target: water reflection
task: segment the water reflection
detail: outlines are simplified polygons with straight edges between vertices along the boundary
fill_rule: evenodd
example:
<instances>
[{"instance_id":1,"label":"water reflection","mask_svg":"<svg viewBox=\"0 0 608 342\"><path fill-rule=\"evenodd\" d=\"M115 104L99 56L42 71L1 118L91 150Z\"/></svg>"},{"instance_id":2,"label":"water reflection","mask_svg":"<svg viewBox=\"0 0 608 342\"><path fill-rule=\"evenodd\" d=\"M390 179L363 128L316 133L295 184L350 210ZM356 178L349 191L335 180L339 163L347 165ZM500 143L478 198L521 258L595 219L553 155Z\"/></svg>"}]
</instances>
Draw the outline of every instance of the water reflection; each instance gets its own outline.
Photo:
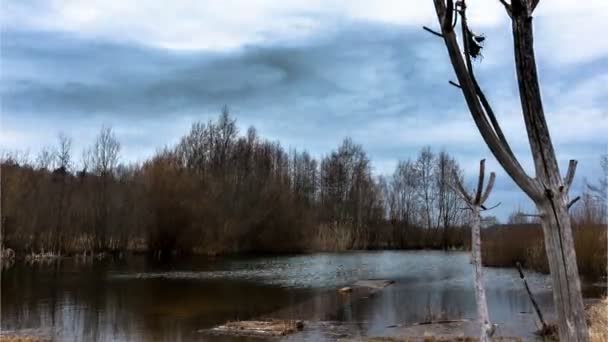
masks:
<instances>
[{"instance_id":1,"label":"water reflection","mask_svg":"<svg viewBox=\"0 0 608 342\"><path fill-rule=\"evenodd\" d=\"M203 335L200 331L228 321L267 317L346 322L351 325L348 329L370 336L390 334L388 326L409 324L435 317L450 319L475 319L475 306L470 265L466 254L434 252L355 252L340 254L320 254L301 256L208 259L194 258L176 264L159 264L141 257L132 258L122 262L100 262L85 265L69 260L50 266L27 266L18 264L2 273L2 315L1 330L35 329L58 340L73 341L177 341L197 339L235 340L229 337ZM516 271L505 269L486 269L488 299L492 317L507 332L530 331L534 326L534 316ZM348 298L335 292L337 287L367 278L395 279L395 284L367 298ZM548 310L552 307L548 277L530 273L529 281L541 306ZM299 337L316 340L320 337L309 332Z\"/></svg>"}]
</instances>

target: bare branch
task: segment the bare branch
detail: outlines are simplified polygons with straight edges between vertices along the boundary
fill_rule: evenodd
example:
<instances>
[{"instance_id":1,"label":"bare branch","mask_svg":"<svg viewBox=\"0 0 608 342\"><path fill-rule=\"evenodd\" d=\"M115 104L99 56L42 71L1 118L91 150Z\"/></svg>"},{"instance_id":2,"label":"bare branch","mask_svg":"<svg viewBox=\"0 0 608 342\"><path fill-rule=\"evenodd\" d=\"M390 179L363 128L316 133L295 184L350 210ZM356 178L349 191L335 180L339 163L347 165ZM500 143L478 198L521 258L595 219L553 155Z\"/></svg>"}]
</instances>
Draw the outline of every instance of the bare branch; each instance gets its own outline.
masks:
<instances>
[{"instance_id":1,"label":"bare branch","mask_svg":"<svg viewBox=\"0 0 608 342\"><path fill-rule=\"evenodd\" d=\"M491 210L496 208L501 205L501 202L497 203L497 204L493 206L488 208L482 205L480 205L481 209L485 211Z\"/></svg>"},{"instance_id":2,"label":"bare branch","mask_svg":"<svg viewBox=\"0 0 608 342\"><path fill-rule=\"evenodd\" d=\"M519 164L513 153L511 148L497 120L493 110L490 104L478 83L473 73L471 73L473 83L476 89L477 94L485 112L486 113L495 132L501 142L507 153L509 153L515 162ZM521 168L521 165L518 166Z\"/></svg>"},{"instance_id":3,"label":"bare branch","mask_svg":"<svg viewBox=\"0 0 608 342\"><path fill-rule=\"evenodd\" d=\"M491 171L490 178L486 187L486 189L482 197L481 196L480 204L484 205L483 204L488 198L493 188L495 181L496 176L494 172L492 172Z\"/></svg>"},{"instance_id":4,"label":"bare branch","mask_svg":"<svg viewBox=\"0 0 608 342\"><path fill-rule=\"evenodd\" d=\"M442 30L445 31L452 31L452 24L454 12L454 7L453 0L447 0L447 9L444 15L443 22L441 23L442 25Z\"/></svg>"},{"instance_id":5,"label":"bare branch","mask_svg":"<svg viewBox=\"0 0 608 342\"><path fill-rule=\"evenodd\" d=\"M537 6L540 0L532 0L531 3L531 12L533 12Z\"/></svg>"},{"instance_id":6,"label":"bare branch","mask_svg":"<svg viewBox=\"0 0 608 342\"><path fill-rule=\"evenodd\" d=\"M463 88L459 85L459 84L455 82L450 80L449 83L450 84L455 87L461 89Z\"/></svg>"},{"instance_id":7,"label":"bare branch","mask_svg":"<svg viewBox=\"0 0 608 342\"><path fill-rule=\"evenodd\" d=\"M477 205L482 204L481 202L481 198L482 194L485 175L485 159L481 159L483 160L480 160L480 168L478 180L478 184L477 186L475 198L473 203Z\"/></svg>"},{"instance_id":8,"label":"bare branch","mask_svg":"<svg viewBox=\"0 0 608 342\"><path fill-rule=\"evenodd\" d=\"M504 0L499 0L503 6L504 6L507 13L510 17L512 16L512 12L511 5Z\"/></svg>"},{"instance_id":9,"label":"bare branch","mask_svg":"<svg viewBox=\"0 0 608 342\"><path fill-rule=\"evenodd\" d=\"M570 201L568 205L567 204L567 209L570 209L575 203L581 199L580 195L579 197L578 195L577 197Z\"/></svg>"},{"instance_id":10,"label":"bare branch","mask_svg":"<svg viewBox=\"0 0 608 342\"><path fill-rule=\"evenodd\" d=\"M469 41L469 32L467 24L466 15L466 5L463 0L460 5L461 7L460 11L461 21L462 39L465 59L468 73L472 80L474 78L473 70L470 52Z\"/></svg>"},{"instance_id":11,"label":"bare branch","mask_svg":"<svg viewBox=\"0 0 608 342\"><path fill-rule=\"evenodd\" d=\"M564 179L565 192L568 192L570 188L573 181L577 166L577 161L575 160L570 160L569 163L567 171L566 176Z\"/></svg>"},{"instance_id":12,"label":"bare branch","mask_svg":"<svg viewBox=\"0 0 608 342\"><path fill-rule=\"evenodd\" d=\"M443 35L440 33L431 29L426 26L423 26L423 29L430 33L439 37L443 38Z\"/></svg>"},{"instance_id":13,"label":"bare branch","mask_svg":"<svg viewBox=\"0 0 608 342\"><path fill-rule=\"evenodd\" d=\"M472 200L470 195L469 195L465 189L456 174L454 178L455 180L456 187L455 188L453 184L449 183L448 184L452 189L452 190L460 196L468 205L472 205Z\"/></svg>"},{"instance_id":14,"label":"bare branch","mask_svg":"<svg viewBox=\"0 0 608 342\"><path fill-rule=\"evenodd\" d=\"M541 217L541 215L537 214L531 214L519 213L518 216L529 217Z\"/></svg>"},{"instance_id":15,"label":"bare branch","mask_svg":"<svg viewBox=\"0 0 608 342\"><path fill-rule=\"evenodd\" d=\"M444 39L449 55L468 107L475 122L484 140L498 161L501 165L521 189L529 196L534 199L540 198L541 194L541 190L536 182L526 174L519 164L506 150L494 132L491 126L485 117L484 112L479 102L474 86L466 68L454 31L443 31ZM442 0L434 0L436 11L439 19L441 20L445 12L445 5Z\"/></svg>"},{"instance_id":16,"label":"bare branch","mask_svg":"<svg viewBox=\"0 0 608 342\"><path fill-rule=\"evenodd\" d=\"M489 119L493 129L506 150L521 169L521 166L515 157L507 141L497 120L493 110L490 104L475 77L470 54L469 51L469 41L470 29L469 31L466 15L466 8L464 4L463 5L461 13L461 23L464 49L464 53L466 60L468 72L480 102L485 112Z\"/></svg>"}]
</instances>

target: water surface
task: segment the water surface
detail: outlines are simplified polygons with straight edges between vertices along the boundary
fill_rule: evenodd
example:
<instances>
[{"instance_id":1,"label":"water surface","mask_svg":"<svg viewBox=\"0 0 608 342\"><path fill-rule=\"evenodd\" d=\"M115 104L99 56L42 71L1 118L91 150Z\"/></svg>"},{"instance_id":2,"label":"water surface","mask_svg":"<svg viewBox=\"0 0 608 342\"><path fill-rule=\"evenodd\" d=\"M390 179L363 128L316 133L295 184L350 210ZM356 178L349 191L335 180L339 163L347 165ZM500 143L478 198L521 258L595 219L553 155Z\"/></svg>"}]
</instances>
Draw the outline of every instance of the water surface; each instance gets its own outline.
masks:
<instances>
[{"instance_id":1,"label":"water surface","mask_svg":"<svg viewBox=\"0 0 608 342\"><path fill-rule=\"evenodd\" d=\"M434 318L474 320L476 316L471 264L467 253L384 251L288 256L223 258L192 258L173 263L162 263L142 257L132 257L125 260L79 263L74 260L65 260L51 266L18 264L2 272L1 297L1 327L3 331L31 329L48 335L59 341L144 341L235 340L233 337L209 335L205 330L230 320L241 320L269 317L277 317L342 323L357 335L371 336L392 335L394 325L404 326ZM486 286L491 318L500 325L500 332L531 337L535 324L535 317L516 270L510 269L485 268ZM335 289L362 279L371 278L392 279L395 283L371 297L347 300ZM542 308L549 314L552 310L550 282L547 276L529 272L528 280ZM309 331L294 338L313 340L334 338L323 333Z\"/></svg>"}]
</instances>

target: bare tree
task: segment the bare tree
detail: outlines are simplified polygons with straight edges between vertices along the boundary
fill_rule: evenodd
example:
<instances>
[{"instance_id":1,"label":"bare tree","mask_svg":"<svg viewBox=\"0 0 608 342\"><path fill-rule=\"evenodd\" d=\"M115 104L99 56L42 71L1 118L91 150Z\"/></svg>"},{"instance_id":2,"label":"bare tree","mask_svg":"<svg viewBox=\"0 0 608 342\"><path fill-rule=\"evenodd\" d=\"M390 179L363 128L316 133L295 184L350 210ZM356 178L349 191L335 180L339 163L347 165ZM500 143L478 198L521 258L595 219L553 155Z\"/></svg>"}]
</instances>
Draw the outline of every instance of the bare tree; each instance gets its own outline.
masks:
<instances>
[{"instance_id":1,"label":"bare tree","mask_svg":"<svg viewBox=\"0 0 608 342\"><path fill-rule=\"evenodd\" d=\"M533 34L532 15L540 0L512 0L510 4L505 0L500 0L511 20L514 43L514 53L521 105L536 172L535 178L528 176L514 155L497 121L494 113L475 76L472 65L472 58L479 56L482 43L486 37L475 35L467 23L465 0L433 0L441 29L441 33L425 28L444 40L453 67L459 83L454 83L462 92L470 112L483 138L497 160L519 187L534 201L540 216L545 238L545 245L553 283L553 295L557 313L559 334L562 341L588 341L588 334L584 311L568 206L569 202L568 193L575 173L577 162L571 159L565 179L561 176L545 118L538 79L533 42ZM461 49L454 30L460 16L463 51Z\"/></svg>"},{"instance_id":2,"label":"bare tree","mask_svg":"<svg viewBox=\"0 0 608 342\"><path fill-rule=\"evenodd\" d=\"M87 158L93 171L97 174L98 178L96 189L96 203L95 207L96 217L95 227L98 245L98 250L104 250L106 247L106 240L109 211L110 188L113 173L118 163L120 144L111 127L103 125Z\"/></svg>"},{"instance_id":3,"label":"bare tree","mask_svg":"<svg viewBox=\"0 0 608 342\"><path fill-rule=\"evenodd\" d=\"M57 148L55 152L56 164L59 173L60 172L65 173L69 171L71 167L71 155L72 141L70 137L63 133L58 133L58 144Z\"/></svg>"},{"instance_id":4,"label":"bare tree","mask_svg":"<svg viewBox=\"0 0 608 342\"><path fill-rule=\"evenodd\" d=\"M435 200L436 202L435 194L436 196L433 167L435 156L428 145L421 150L416 161L416 167L418 175L419 187L418 186L420 199L423 204L423 212L424 222L428 230L435 227L433 218L435 217L434 212Z\"/></svg>"},{"instance_id":5,"label":"bare tree","mask_svg":"<svg viewBox=\"0 0 608 342\"><path fill-rule=\"evenodd\" d=\"M43 147L39 152L36 158L36 167L41 170L47 170L52 167L53 161L53 152L47 147Z\"/></svg>"},{"instance_id":6,"label":"bare tree","mask_svg":"<svg viewBox=\"0 0 608 342\"><path fill-rule=\"evenodd\" d=\"M120 144L113 131L110 126L102 126L99 134L96 139L91 151L90 160L91 166L94 172L101 176L109 176L112 171L114 170L118 163L118 158L120 150Z\"/></svg>"},{"instance_id":7,"label":"bare tree","mask_svg":"<svg viewBox=\"0 0 608 342\"><path fill-rule=\"evenodd\" d=\"M455 186L454 190L458 193L465 202L470 210L473 212L471 226L471 231L472 259L475 272L475 292L479 322L481 325L480 342L490 342L496 328L490 322L485 290L483 282L483 273L481 255L481 239L480 235L481 223L481 219L480 212L487 209L484 205L492 190L496 175L492 172L485 190L483 190L485 173L485 159L480 160L480 169L477 188L474 196L469 194L461 183L457 174L454 177Z\"/></svg>"},{"instance_id":8,"label":"bare tree","mask_svg":"<svg viewBox=\"0 0 608 342\"><path fill-rule=\"evenodd\" d=\"M437 206L438 224L442 229L442 249L447 250L449 246L449 234L448 230L455 225L459 215L460 200L458 196L449 185L459 180L460 174L458 165L454 159L450 157L447 152L443 151L436 157L435 173L435 177L437 196Z\"/></svg>"},{"instance_id":9,"label":"bare tree","mask_svg":"<svg viewBox=\"0 0 608 342\"><path fill-rule=\"evenodd\" d=\"M394 202L391 217L404 223L406 227L408 227L417 223L415 215L418 202L416 196L418 181L417 171L413 162L409 160L405 161L400 161L393 175L392 184Z\"/></svg>"},{"instance_id":10,"label":"bare tree","mask_svg":"<svg viewBox=\"0 0 608 342\"><path fill-rule=\"evenodd\" d=\"M71 167L71 157L72 139L63 133L58 133L58 144L54 153L56 169L53 172L55 181L58 187L57 192L55 213L57 217L55 224L54 238L53 245L54 252L59 253L62 245L61 241L62 237L62 230L65 223L65 214L66 208L69 204L69 196L67 186L67 176Z\"/></svg>"}]
</instances>

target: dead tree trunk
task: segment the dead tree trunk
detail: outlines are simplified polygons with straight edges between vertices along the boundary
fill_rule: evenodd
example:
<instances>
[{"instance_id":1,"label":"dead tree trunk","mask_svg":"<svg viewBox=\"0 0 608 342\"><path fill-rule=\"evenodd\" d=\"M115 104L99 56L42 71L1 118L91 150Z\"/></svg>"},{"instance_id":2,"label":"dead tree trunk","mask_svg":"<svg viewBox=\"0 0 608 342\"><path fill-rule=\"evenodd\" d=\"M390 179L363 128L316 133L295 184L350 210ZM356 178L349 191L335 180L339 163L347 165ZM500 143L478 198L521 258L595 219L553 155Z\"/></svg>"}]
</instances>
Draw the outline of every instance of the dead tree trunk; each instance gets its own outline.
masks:
<instances>
[{"instance_id":1,"label":"dead tree trunk","mask_svg":"<svg viewBox=\"0 0 608 342\"><path fill-rule=\"evenodd\" d=\"M512 0L510 4L503 0L499 0L504 6L512 21L515 61L522 111L534 162L536 174L534 179L527 175L514 155L504 136L491 107L475 78L470 57L476 57L481 49L480 42L485 38L474 35L467 24L465 0L433 0L441 28L441 33L426 29L443 38L461 90L474 120L483 138L497 160L513 180L534 202L540 215L545 239L545 246L550 268L553 286L553 296L557 312L559 333L561 341L589 341L572 234L570 218L568 212L568 192L573 179L577 161L571 160L565 179L561 177L544 114L537 73L533 44L532 14L540 0ZM459 17L461 22L463 51L461 49L454 30Z\"/></svg>"},{"instance_id":2,"label":"dead tree trunk","mask_svg":"<svg viewBox=\"0 0 608 342\"><path fill-rule=\"evenodd\" d=\"M485 191L483 191L485 172L485 159L480 161L480 170L477 189L474 196L469 195L457 176L455 177L456 185L455 191L459 194L473 213L471 225L471 235L472 257L474 271L475 289L475 293L478 317L478 320L481 326L480 337L480 342L491 342L495 330L494 326L490 322L483 278L483 274L481 252L481 239L480 235L481 225L481 219L480 212L487 209L484 204L490 194L494 184L495 178L495 174L492 172Z\"/></svg>"}]
</instances>

